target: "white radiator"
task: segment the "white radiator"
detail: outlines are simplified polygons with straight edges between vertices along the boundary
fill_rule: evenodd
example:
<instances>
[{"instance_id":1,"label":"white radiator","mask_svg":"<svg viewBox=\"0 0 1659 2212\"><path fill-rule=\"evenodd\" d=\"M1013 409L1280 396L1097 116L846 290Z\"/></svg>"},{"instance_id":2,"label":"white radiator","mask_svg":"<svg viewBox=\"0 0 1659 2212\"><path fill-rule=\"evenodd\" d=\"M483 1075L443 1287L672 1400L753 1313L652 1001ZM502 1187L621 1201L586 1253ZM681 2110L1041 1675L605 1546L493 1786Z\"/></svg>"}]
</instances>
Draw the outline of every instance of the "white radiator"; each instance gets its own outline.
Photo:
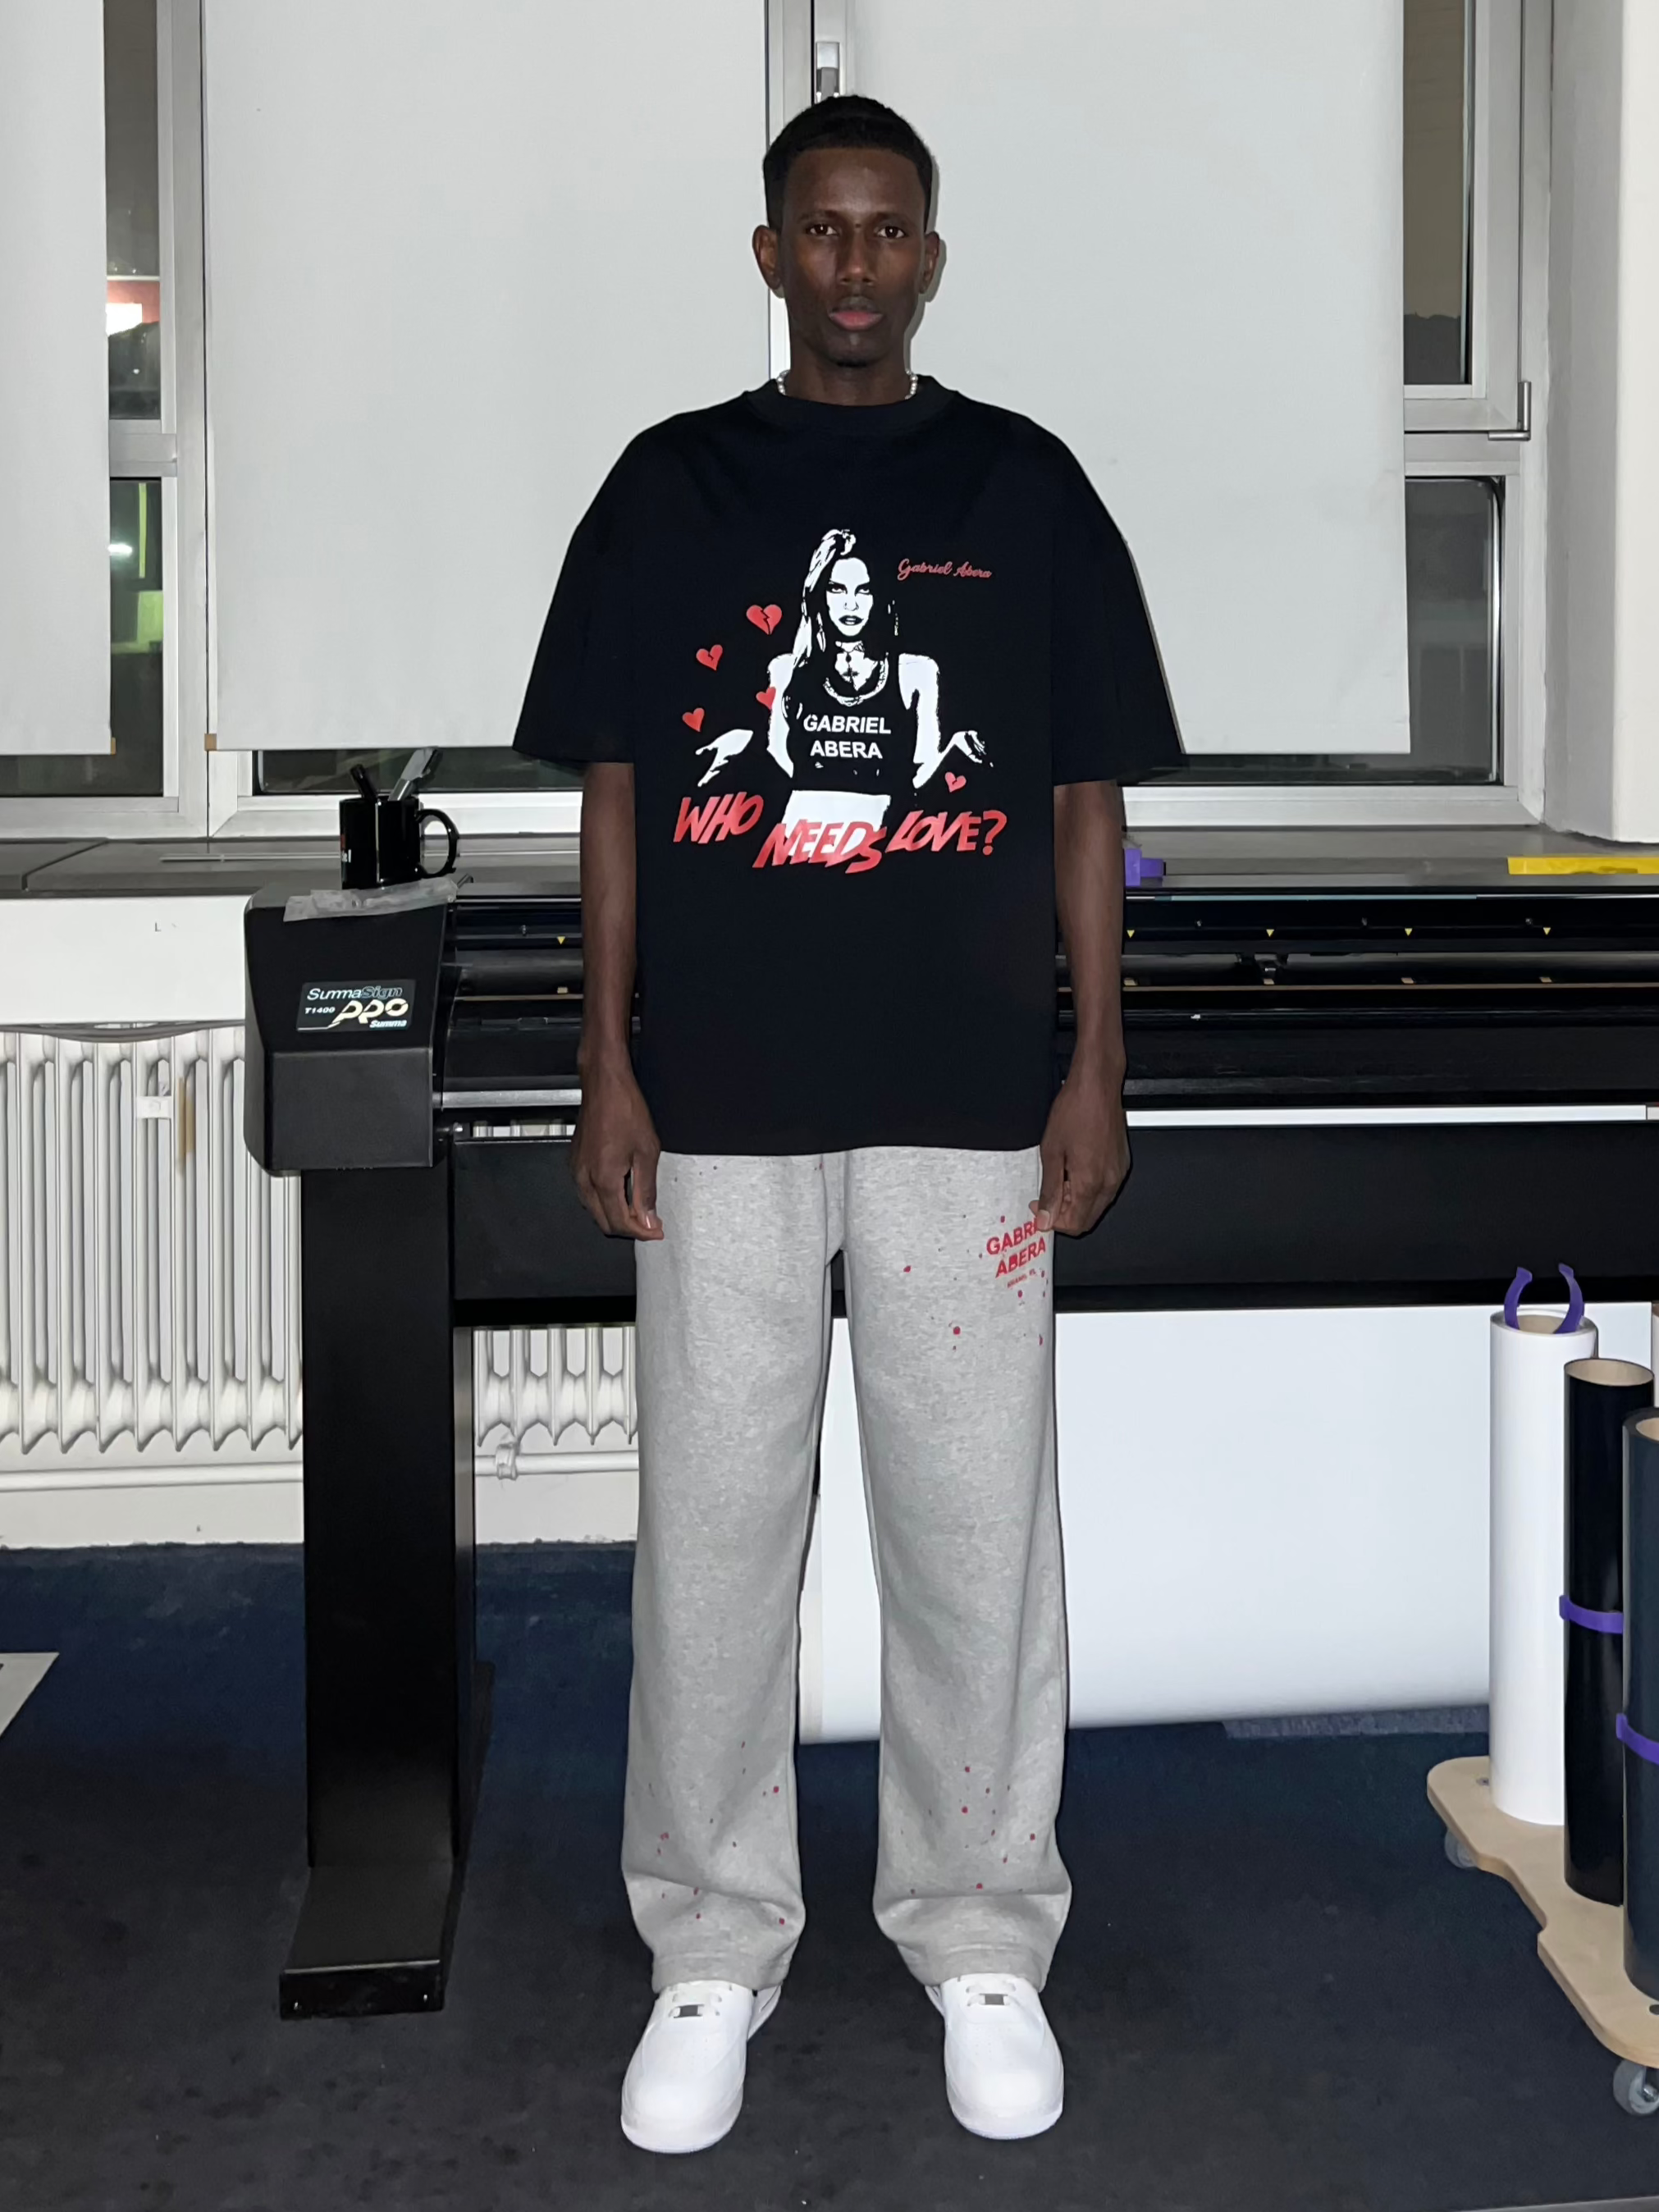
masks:
<instances>
[{"instance_id":1,"label":"white radiator","mask_svg":"<svg viewBox=\"0 0 1659 2212\"><path fill-rule=\"evenodd\" d=\"M297 1456L301 1434L298 1182L264 1176L242 1143L242 1030L224 1026L185 1030L0 1031L0 1486L53 1482L125 1458L148 1482L166 1481L169 1459L196 1478L254 1458L266 1469ZM475 1346L475 1447L481 1472L618 1471L634 1464L633 1332L594 1327L477 1333Z\"/></svg>"}]
</instances>

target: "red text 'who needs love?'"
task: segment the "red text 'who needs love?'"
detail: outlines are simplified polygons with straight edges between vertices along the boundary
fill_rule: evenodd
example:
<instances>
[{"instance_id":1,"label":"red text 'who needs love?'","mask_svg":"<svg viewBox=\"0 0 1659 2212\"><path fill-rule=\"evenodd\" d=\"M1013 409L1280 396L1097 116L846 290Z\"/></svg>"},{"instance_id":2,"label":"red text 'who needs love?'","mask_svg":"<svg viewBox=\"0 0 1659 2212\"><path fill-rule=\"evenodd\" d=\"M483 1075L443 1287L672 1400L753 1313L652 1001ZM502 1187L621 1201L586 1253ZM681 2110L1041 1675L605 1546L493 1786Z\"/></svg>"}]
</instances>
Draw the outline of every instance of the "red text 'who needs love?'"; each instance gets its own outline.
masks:
<instances>
[{"instance_id":1,"label":"red text 'who needs love?'","mask_svg":"<svg viewBox=\"0 0 1659 2212\"><path fill-rule=\"evenodd\" d=\"M754 867L804 863L846 866L849 875L866 872L889 855L917 851L975 853L988 856L1008 817L1000 810L989 807L981 812L909 811L890 836L885 828L855 820L775 822L757 849ZM689 797L682 800L673 842L706 844L747 836L758 825L765 805L760 795L738 792L722 794L697 805Z\"/></svg>"}]
</instances>

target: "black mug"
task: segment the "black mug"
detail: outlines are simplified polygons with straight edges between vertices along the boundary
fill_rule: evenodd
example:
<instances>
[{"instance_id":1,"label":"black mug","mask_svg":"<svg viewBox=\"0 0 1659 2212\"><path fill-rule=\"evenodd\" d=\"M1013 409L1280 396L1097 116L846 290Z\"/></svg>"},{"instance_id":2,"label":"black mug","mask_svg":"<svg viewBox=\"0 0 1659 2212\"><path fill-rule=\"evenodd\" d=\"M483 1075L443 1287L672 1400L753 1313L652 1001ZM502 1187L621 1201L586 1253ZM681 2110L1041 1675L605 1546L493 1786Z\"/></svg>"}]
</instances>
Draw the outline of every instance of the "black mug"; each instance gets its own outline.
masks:
<instances>
[{"instance_id":1,"label":"black mug","mask_svg":"<svg viewBox=\"0 0 1659 2212\"><path fill-rule=\"evenodd\" d=\"M441 811L422 806L416 795L412 793L401 797L390 793L373 793L341 799L339 809L342 887L364 889L401 884L452 872L457 862L459 838L454 823ZM424 829L428 823L438 823L447 834L447 849L441 866L429 870L422 866Z\"/></svg>"}]
</instances>

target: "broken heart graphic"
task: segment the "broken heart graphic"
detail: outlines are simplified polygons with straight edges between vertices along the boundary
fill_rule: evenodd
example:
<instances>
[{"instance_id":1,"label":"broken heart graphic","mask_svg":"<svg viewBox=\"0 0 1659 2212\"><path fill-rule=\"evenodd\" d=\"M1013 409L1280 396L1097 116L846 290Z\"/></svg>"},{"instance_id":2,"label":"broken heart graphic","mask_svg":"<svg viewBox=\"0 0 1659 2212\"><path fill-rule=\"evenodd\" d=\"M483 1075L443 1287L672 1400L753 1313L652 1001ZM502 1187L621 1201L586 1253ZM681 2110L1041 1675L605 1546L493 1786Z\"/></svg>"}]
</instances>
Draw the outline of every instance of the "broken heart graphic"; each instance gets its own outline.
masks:
<instances>
[{"instance_id":1,"label":"broken heart graphic","mask_svg":"<svg viewBox=\"0 0 1659 2212\"><path fill-rule=\"evenodd\" d=\"M746 619L769 635L782 620L782 611L777 605L769 604L763 607L752 604L746 611Z\"/></svg>"},{"instance_id":2,"label":"broken heart graphic","mask_svg":"<svg viewBox=\"0 0 1659 2212\"><path fill-rule=\"evenodd\" d=\"M946 770L945 775L946 787L952 793L958 791L963 787L966 779L963 776Z\"/></svg>"},{"instance_id":3,"label":"broken heart graphic","mask_svg":"<svg viewBox=\"0 0 1659 2212\"><path fill-rule=\"evenodd\" d=\"M713 671L717 669L723 653L723 647L717 643L709 647L698 649L696 657L700 663Z\"/></svg>"},{"instance_id":4,"label":"broken heart graphic","mask_svg":"<svg viewBox=\"0 0 1659 2212\"><path fill-rule=\"evenodd\" d=\"M756 693L755 697L766 709L770 710L774 703L775 696L775 687L769 686Z\"/></svg>"},{"instance_id":5,"label":"broken heart graphic","mask_svg":"<svg viewBox=\"0 0 1659 2212\"><path fill-rule=\"evenodd\" d=\"M705 709L700 708L683 714L682 720L694 732L699 732L704 719Z\"/></svg>"}]
</instances>

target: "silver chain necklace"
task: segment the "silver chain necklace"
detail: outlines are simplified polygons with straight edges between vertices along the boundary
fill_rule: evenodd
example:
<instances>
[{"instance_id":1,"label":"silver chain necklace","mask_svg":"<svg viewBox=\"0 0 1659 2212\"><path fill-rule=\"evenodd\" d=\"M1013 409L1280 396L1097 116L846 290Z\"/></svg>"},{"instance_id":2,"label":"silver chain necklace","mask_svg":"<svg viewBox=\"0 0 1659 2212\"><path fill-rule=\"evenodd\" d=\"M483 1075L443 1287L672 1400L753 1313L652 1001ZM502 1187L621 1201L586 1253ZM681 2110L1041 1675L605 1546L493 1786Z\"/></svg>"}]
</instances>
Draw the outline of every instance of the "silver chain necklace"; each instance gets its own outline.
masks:
<instances>
[{"instance_id":1,"label":"silver chain necklace","mask_svg":"<svg viewBox=\"0 0 1659 2212\"><path fill-rule=\"evenodd\" d=\"M912 371L908 377L908 387L905 395L906 401L915 397L919 383L919 374ZM787 371L778 374L774 380L780 396L788 397L786 388L786 378Z\"/></svg>"}]
</instances>

